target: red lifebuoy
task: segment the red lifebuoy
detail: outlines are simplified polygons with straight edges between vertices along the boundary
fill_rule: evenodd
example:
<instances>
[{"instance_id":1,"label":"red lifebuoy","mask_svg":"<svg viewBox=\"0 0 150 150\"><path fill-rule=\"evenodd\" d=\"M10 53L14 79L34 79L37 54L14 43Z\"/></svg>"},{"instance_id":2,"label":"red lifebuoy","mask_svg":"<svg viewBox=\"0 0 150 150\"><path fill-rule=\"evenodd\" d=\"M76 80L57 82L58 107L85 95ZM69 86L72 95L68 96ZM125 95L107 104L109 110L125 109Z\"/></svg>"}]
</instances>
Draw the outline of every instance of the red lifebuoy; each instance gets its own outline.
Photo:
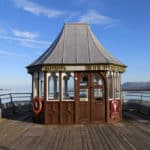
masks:
<instances>
[{"instance_id":1,"label":"red lifebuoy","mask_svg":"<svg viewBox=\"0 0 150 150\"><path fill-rule=\"evenodd\" d=\"M42 110L42 99L37 97L35 97L32 102L32 107L33 111L37 116Z\"/></svg>"}]
</instances>

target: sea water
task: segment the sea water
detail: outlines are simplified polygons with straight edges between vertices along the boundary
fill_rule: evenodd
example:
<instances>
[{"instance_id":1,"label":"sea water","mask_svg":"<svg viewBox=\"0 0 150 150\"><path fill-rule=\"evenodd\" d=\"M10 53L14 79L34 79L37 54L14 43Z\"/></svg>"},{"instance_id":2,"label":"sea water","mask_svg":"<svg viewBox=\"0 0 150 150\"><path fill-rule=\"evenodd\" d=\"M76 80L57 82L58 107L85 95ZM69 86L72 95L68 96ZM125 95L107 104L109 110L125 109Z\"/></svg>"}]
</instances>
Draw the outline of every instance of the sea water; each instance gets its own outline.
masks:
<instances>
[{"instance_id":1,"label":"sea water","mask_svg":"<svg viewBox=\"0 0 150 150\"><path fill-rule=\"evenodd\" d=\"M146 101L150 101L150 91L123 91L122 94L123 99L126 100L139 100Z\"/></svg>"}]
</instances>

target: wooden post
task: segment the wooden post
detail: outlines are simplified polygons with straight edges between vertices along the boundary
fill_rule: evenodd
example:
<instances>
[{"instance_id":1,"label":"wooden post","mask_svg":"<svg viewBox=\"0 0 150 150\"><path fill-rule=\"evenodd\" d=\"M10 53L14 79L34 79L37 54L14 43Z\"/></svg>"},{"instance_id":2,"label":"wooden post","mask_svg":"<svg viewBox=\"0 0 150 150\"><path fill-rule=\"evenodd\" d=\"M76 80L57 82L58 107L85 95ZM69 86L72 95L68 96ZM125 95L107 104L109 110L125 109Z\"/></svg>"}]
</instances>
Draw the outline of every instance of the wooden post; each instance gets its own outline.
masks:
<instances>
[{"instance_id":1,"label":"wooden post","mask_svg":"<svg viewBox=\"0 0 150 150\"><path fill-rule=\"evenodd\" d=\"M37 85L38 83L37 88L37 97L40 97L40 89L39 85L40 87L39 81L39 77L40 73L38 71L38 77L37 81L38 79Z\"/></svg>"},{"instance_id":2,"label":"wooden post","mask_svg":"<svg viewBox=\"0 0 150 150\"><path fill-rule=\"evenodd\" d=\"M140 112L140 110L143 98L143 93L141 92L139 103L139 108L138 112Z\"/></svg>"},{"instance_id":3,"label":"wooden post","mask_svg":"<svg viewBox=\"0 0 150 150\"><path fill-rule=\"evenodd\" d=\"M10 100L11 104L13 104L13 100L11 92L9 95L10 95Z\"/></svg>"},{"instance_id":4,"label":"wooden post","mask_svg":"<svg viewBox=\"0 0 150 150\"><path fill-rule=\"evenodd\" d=\"M104 82L105 86L104 90L105 88L105 114L106 122L109 122L109 106L108 93L108 81L107 76Z\"/></svg>"},{"instance_id":5,"label":"wooden post","mask_svg":"<svg viewBox=\"0 0 150 150\"><path fill-rule=\"evenodd\" d=\"M32 75L32 89L31 98L31 102L34 97L34 73L30 74Z\"/></svg>"},{"instance_id":6,"label":"wooden post","mask_svg":"<svg viewBox=\"0 0 150 150\"><path fill-rule=\"evenodd\" d=\"M62 86L63 76L62 72L59 72L59 96L60 94L59 101L59 122L61 125L62 121L62 98L63 100Z\"/></svg>"},{"instance_id":7,"label":"wooden post","mask_svg":"<svg viewBox=\"0 0 150 150\"><path fill-rule=\"evenodd\" d=\"M75 121L76 125L78 122L78 108L79 98L78 94L79 96L78 92L79 94L79 90L78 83L79 85L78 81L79 83L78 79L79 80L77 72L74 72L74 91L75 89L74 93L75 105Z\"/></svg>"},{"instance_id":8,"label":"wooden post","mask_svg":"<svg viewBox=\"0 0 150 150\"><path fill-rule=\"evenodd\" d=\"M0 109L2 104L1 98L0 96Z\"/></svg>"},{"instance_id":9,"label":"wooden post","mask_svg":"<svg viewBox=\"0 0 150 150\"><path fill-rule=\"evenodd\" d=\"M10 96L10 100L12 107L12 111L14 115L16 113L15 106L13 102L13 98L11 93L9 94Z\"/></svg>"},{"instance_id":10,"label":"wooden post","mask_svg":"<svg viewBox=\"0 0 150 150\"><path fill-rule=\"evenodd\" d=\"M1 96L0 99L0 120L2 117L2 107Z\"/></svg>"},{"instance_id":11,"label":"wooden post","mask_svg":"<svg viewBox=\"0 0 150 150\"><path fill-rule=\"evenodd\" d=\"M44 123L47 124L47 115L46 117L47 113L47 108L46 110L47 106L48 95L47 91L48 93L48 89L47 84L48 86L47 72L44 72Z\"/></svg>"},{"instance_id":12,"label":"wooden post","mask_svg":"<svg viewBox=\"0 0 150 150\"><path fill-rule=\"evenodd\" d=\"M110 89L109 84L109 80L108 82L109 75L106 71L105 73L105 90L106 104L105 102L106 110L106 114L105 112L106 118L106 122L109 123L110 119L110 110L109 107L110 109L109 104L110 106L109 97L109 87Z\"/></svg>"}]
</instances>

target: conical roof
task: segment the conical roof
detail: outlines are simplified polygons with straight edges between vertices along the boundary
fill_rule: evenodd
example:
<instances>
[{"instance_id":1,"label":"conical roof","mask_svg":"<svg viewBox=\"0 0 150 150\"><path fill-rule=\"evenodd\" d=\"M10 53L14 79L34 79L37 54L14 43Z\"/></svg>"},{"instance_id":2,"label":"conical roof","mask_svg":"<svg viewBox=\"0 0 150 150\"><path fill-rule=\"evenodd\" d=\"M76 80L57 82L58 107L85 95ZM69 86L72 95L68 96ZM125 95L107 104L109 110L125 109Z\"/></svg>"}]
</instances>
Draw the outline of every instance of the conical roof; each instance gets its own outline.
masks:
<instances>
[{"instance_id":1,"label":"conical roof","mask_svg":"<svg viewBox=\"0 0 150 150\"><path fill-rule=\"evenodd\" d=\"M126 67L125 66L125 65L115 58L101 45L92 32L88 24L84 23L66 23L61 31L59 35L46 52L45 52L36 60L30 65L28 66L29 68L34 66L45 65L66 65L68 64L79 65L85 64L83 65L96 64L112 64L122 66Z\"/></svg>"}]
</instances>

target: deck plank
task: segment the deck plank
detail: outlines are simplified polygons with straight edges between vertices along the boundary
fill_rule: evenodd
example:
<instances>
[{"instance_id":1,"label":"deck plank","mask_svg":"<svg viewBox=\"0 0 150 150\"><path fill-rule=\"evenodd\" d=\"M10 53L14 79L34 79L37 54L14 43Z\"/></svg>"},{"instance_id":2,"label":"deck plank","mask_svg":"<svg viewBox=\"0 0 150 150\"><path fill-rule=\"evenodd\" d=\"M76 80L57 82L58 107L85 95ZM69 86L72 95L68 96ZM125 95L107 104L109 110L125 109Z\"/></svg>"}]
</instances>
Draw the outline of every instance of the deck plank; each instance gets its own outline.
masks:
<instances>
[{"instance_id":1,"label":"deck plank","mask_svg":"<svg viewBox=\"0 0 150 150\"><path fill-rule=\"evenodd\" d=\"M122 122L114 124L109 124L77 125L41 125L23 121L11 120L7 120L0 123L0 149L17 150L42 150L40 149L47 150L51 149L56 150L84 150L82 149L89 150L97 150L101 149L106 150L141 150L139 149L149 150L150 144L150 125L145 123L140 123L131 121L126 123Z\"/></svg>"}]
</instances>

